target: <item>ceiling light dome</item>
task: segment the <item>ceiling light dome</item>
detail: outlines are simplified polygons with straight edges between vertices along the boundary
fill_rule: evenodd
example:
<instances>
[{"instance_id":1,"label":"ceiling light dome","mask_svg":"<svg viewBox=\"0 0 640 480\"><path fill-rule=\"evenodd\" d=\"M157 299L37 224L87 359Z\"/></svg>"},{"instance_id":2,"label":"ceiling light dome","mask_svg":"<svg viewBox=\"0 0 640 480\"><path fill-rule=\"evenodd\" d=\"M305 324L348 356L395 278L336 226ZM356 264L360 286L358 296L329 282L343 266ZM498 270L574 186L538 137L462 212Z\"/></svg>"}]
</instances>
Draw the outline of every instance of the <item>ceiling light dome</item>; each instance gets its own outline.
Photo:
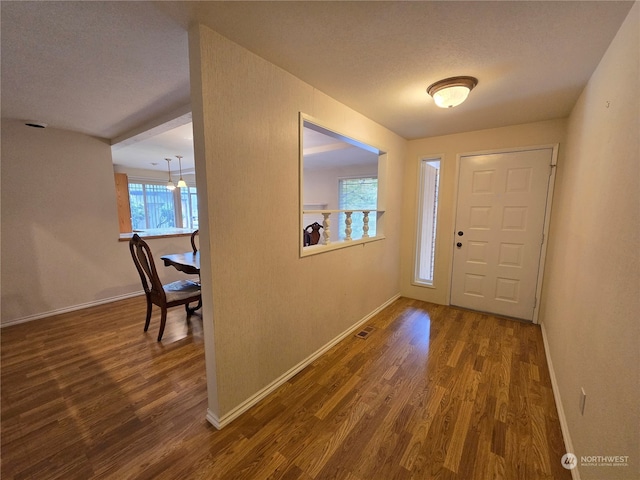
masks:
<instances>
[{"instance_id":1,"label":"ceiling light dome","mask_svg":"<svg viewBox=\"0 0 640 480\"><path fill-rule=\"evenodd\" d=\"M468 76L458 76L444 79L434 83L427 88L427 93L432 96L437 106L444 108L452 108L464 102L472 89L477 85L478 81L476 78Z\"/></svg>"}]
</instances>

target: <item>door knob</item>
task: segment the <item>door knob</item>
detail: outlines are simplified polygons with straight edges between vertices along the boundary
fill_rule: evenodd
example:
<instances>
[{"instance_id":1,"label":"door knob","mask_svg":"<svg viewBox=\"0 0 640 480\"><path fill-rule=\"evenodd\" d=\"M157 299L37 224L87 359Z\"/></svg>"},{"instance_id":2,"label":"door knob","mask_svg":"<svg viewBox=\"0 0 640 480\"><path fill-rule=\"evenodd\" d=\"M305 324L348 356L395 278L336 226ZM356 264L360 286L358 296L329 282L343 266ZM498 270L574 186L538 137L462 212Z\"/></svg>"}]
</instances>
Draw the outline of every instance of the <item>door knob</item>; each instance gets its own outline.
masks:
<instances>
[{"instance_id":1,"label":"door knob","mask_svg":"<svg viewBox=\"0 0 640 480\"><path fill-rule=\"evenodd\" d=\"M460 242L459 241L456 245L458 248L462 247L462 243Z\"/></svg>"}]
</instances>

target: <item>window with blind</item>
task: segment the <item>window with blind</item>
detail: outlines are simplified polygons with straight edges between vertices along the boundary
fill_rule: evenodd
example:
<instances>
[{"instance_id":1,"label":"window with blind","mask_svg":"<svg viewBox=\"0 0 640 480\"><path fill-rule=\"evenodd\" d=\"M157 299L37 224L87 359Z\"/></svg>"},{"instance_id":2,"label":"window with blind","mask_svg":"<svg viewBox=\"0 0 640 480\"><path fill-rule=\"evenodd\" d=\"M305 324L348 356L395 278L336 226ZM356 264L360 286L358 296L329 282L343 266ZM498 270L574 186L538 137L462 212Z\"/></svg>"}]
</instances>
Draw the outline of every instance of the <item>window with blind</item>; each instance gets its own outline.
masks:
<instances>
[{"instance_id":1,"label":"window with blind","mask_svg":"<svg viewBox=\"0 0 640 480\"><path fill-rule=\"evenodd\" d=\"M433 286L436 248L436 242L438 199L440 168L440 158L427 158L420 161L418 200L418 226L414 278L414 283L427 286Z\"/></svg>"},{"instance_id":2,"label":"window with blind","mask_svg":"<svg viewBox=\"0 0 640 480\"><path fill-rule=\"evenodd\" d=\"M359 178L345 178L339 179L338 193L339 195L339 210L370 210L375 211L377 208L378 186L378 181L377 177L361 177ZM358 238L362 237L363 231L363 216L355 213L352 217L352 234L354 238ZM370 216L369 221L369 235L373 237L376 235L376 214ZM345 221L345 213L340 212L338 221L339 225L344 225ZM343 240L345 237L345 232L340 228L339 235L339 239Z\"/></svg>"}]
</instances>

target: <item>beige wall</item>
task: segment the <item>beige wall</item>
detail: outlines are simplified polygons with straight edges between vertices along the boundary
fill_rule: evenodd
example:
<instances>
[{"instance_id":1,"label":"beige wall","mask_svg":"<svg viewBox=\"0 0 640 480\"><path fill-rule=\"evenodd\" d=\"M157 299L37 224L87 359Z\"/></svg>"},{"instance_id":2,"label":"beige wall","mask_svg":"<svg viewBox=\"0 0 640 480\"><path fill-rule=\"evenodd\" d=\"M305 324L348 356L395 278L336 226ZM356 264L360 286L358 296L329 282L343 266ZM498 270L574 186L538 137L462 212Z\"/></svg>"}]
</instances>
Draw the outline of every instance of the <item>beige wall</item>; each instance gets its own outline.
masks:
<instances>
[{"instance_id":1,"label":"beige wall","mask_svg":"<svg viewBox=\"0 0 640 480\"><path fill-rule=\"evenodd\" d=\"M640 187L639 116L640 112L639 45L640 6L636 3L578 101L569 119L567 144L563 161L559 164L542 303L541 320L547 334L551 357L575 453L578 457L590 455L629 455L631 467L581 467L581 479L638 479L640 448L640 300ZM585 415L579 413L580 387L587 393Z\"/></svg>"},{"instance_id":2,"label":"beige wall","mask_svg":"<svg viewBox=\"0 0 640 480\"><path fill-rule=\"evenodd\" d=\"M113 170L110 147L107 141L82 134L52 128L36 129L24 126L22 122L2 120L1 247L2 323L7 324L111 299L141 291L140 281L130 256L127 243L118 241L119 236ZM156 255L189 249L189 238L149 240ZM164 281L176 279L179 274L160 268Z\"/></svg>"},{"instance_id":3,"label":"beige wall","mask_svg":"<svg viewBox=\"0 0 640 480\"><path fill-rule=\"evenodd\" d=\"M454 209L457 179L457 158L459 154L531 146L560 144L559 162L562 162L563 143L566 126L566 119L554 120L457 134L409 141L405 167L403 210L401 290L404 296L440 304L448 304L452 261L455 221L455 213ZM433 288L412 285L417 225L417 180L419 163L422 157L442 155L440 178L440 200L438 214L436 254Z\"/></svg>"},{"instance_id":4,"label":"beige wall","mask_svg":"<svg viewBox=\"0 0 640 480\"><path fill-rule=\"evenodd\" d=\"M402 175L406 141L318 91L311 86L201 25L190 32L192 98L198 186L207 197L208 223L202 217L203 285L211 281L212 289L204 294L205 325L213 325L205 334L211 343L207 347L210 401L210 412L220 420L241 403L297 365L399 292L399 248ZM385 240L300 258L298 126L299 112L304 112L348 135L389 151L385 174L390 187L386 199Z\"/></svg>"}]
</instances>

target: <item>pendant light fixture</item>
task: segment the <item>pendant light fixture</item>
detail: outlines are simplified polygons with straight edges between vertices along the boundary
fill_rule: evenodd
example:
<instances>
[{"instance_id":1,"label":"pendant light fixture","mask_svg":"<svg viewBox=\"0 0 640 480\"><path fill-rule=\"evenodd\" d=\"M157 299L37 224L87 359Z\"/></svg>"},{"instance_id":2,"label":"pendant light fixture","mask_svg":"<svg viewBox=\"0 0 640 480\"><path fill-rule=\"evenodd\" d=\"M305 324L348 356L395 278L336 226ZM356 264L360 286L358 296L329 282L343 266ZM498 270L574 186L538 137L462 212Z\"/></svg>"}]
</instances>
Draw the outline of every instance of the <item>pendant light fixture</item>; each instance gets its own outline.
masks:
<instances>
[{"instance_id":1,"label":"pendant light fixture","mask_svg":"<svg viewBox=\"0 0 640 480\"><path fill-rule=\"evenodd\" d=\"M176 155L179 161L179 167L180 177L177 186L179 188L186 188L187 186L186 182L183 179L182 174L181 163L181 159L184 157L180 155Z\"/></svg>"},{"instance_id":2,"label":"pendant light fixture","mask_svg":"<svg viewBox=\"0 0 640 480\"><path fill-rule=\"evenodd\" d=\"M165 158L165 159L168 163L168 172L169 178L166 186L168 190L173 191L176 187L171 178L171 174L170 165L171 159L169 158Z\"/></svg>"},{"instance_id":3,"label":"pendant light fixture","mask_svg":"<svg viewBox=\"0 0 640 480\"><path fill-rule=\"evenodd\" d=\"M434 83L427 88L427 93L432 96L436 105L442 108L452 108L464 102L472 89L477 85L478 81L476 78L468 76L458 76L444 79Z\"/></svg>"}]
</instances>

